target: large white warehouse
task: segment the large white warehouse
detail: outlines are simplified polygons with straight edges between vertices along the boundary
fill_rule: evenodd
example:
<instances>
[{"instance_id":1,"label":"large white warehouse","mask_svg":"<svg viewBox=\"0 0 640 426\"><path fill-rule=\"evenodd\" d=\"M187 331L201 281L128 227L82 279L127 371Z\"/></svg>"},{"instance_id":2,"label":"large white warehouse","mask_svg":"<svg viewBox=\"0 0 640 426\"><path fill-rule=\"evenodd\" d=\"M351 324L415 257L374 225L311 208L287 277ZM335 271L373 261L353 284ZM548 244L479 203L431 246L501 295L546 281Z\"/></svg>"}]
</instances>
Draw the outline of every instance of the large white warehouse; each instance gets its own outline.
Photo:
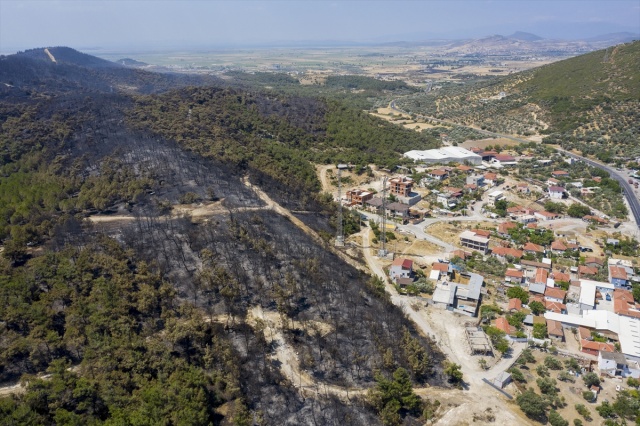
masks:
<instances>
[{"instance_id":1,"label":"large white warehouse","mask_svg":"<svg viewBox=\"0 0 640 426\"><path fill-rule=\"evenodd\" d=\"M438 149L424 150L414 150L404 153L404 157L406 157L426 164L443 163L455 162L462 163L466 161L472 164L481 164L482 160L482 157L465 148L453 146L447 146Z\"/></svg>"}]
</instances>

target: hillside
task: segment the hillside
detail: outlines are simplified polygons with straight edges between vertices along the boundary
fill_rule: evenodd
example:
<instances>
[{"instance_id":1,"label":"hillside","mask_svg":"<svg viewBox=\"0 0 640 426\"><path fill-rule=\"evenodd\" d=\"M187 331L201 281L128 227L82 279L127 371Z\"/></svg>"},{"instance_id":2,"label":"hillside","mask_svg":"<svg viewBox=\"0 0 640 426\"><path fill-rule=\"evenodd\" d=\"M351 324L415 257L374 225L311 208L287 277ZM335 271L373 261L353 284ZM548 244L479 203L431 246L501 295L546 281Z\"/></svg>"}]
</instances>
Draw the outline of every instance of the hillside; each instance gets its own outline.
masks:
<instances>
[{"instance_id":1,"label":"hillside","mask_svg":"<svg viewBox=\"0 0 640 426\"><path fill-rule=\"evenodd\" d=\"M576 148L587 154L596 154L603 160L611 160L616 157L631 157L640 155L640 148L638 143L640 108L640 42L633 42L571 58L525 72L497 79L483 84L451 87L442 91L408 96L398 101L398 105L405 110L420 113L469 125L474 125L496 132L528 136L537 133L547 134L546 142L558 143L569 149ZM501 91L507 96L502 99L495 98Z\"/></svg>"},{"instance_id":2,"label":"hillside","mask_svg":"<svg viewBox=\"0 0 640 426\"><path fill-rule=\"evenodd\" d=\"M0 399L3 420L15 424L90 424L179 423L187 418L191 424L381 424L377 412L383 408L367 400L367 390L392 382L404 396L392 414L411 423L422 416L422 402L412 393L411 386L445 385L442 354L390 301L381 282L362 272L357 260L335 252L320 236L333 233L328 223L335 206L319 190L311 160L333 161L357 159L388 164L410 143L431 144L426 137L385 123L335 100L208 85L206 80L150 73L97 62L66 51L57 62L37 52L0 58L0 81L6 89L0 97L0 237L2 241L0 272L0 381L12 384L21 377L29 381L25 393ZM293 223L295 216L282 216L277 209L304 209L302 217L315 228ZM207 213L190 215L198 204Z\"/></svg>"}]
</instances>

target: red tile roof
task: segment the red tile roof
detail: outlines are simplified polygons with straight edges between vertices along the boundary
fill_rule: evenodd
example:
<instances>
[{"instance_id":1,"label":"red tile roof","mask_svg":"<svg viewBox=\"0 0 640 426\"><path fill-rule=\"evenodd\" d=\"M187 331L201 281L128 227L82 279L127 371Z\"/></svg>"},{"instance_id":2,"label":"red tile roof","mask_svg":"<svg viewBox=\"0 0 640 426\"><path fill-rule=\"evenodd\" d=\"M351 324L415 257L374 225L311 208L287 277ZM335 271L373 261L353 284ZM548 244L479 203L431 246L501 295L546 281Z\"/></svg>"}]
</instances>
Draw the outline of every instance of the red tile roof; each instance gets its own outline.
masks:
<instances>
[{"instance_id":1,"label":"red tile roof","mask_svg":"<svg viewBox=\"0 0 640 426\"><path fill-rule=\"evenodd\" d=\"M616 279L627 280L628 278L626 270L623 267L615 265L610 265L612 266L609 266L610 273L612 278Z\"/></svg>"},{"instance_id":2,"label":"red tile roof","mask_svg":"<svg viewBox=\"0 0 640 426\"><path fill-rule=\"evenodd\" d=\"M492 254L499 256L506 256L508 255L518 259L522 257L523 255L523 251L508 247L496 247L492 249Z\"/></svg>"},{"instance_id":3,"label":"red tile roof","mask_svg":"<svg viewBox=\"0 0 640 426\"><path fill-rule=\"evenodd\" d=\"M517 224L509 221L510 222L505 222L498 225L497 229L498 233L503 234L508 234L508 229L512 229L517 227Z\"/></svg>"},{"instance_id":4,"label":"red tile roof","mask_svg":"<svg viewBox=\"0 0 640 426\"><path fill-rule=\"evenodd\" d=\"M615 349L613 345L607 343L585 340L581 340L581 348L584 349L588 349L597 351L614 352Z\"/></svg>"},{"instance_id":5,"label":"red tile roof","mask_svg":"<svg viewBox=\"0 0 640 426\"><path fill-rule=\"evenodd\" d=\"M564 336L562 325L559 321L551 320L547 319L546 323L547 325L547 332L549 335L560 336Z\"/></svg>"},{"instance_id":6,"label":"red tile roof","mask_svg":"<svg viewBox=\"0 0 640 426\"><path fill-rule=\"evenodd\" d=\"M479 236L488 237L491 235L491 231L478 229L473 229L472 232Z\"/></svg>"},{"instance_id":7,"label":"red tile roof","mask_svg":"<svg viewBox=\"0 0 640 426\"><path fill-rule=\"evenodd\" d=\"M534 282L537 283L541 283L546 285L548 277L548 271L545 269L538 268L536 271Z\"/></svg>"},{"instance_id":8,"label":"red tile roof","mask_svg":"<svg viewBox=\"0 0 640 426\"><path fill-rule=\"evenodd\" d=\"M551 311L557 313L561 313L566 310L566 305L562 303L558 302L545 300L544 302L545 308L549 311Z\"/></svg>"},{"instance_id":9,"label":"red tile roof","mask_svg":"<svg viewBox=\"0 0 640 426\"><path fill-rule=\"evenodd\" d=\"M505 276L509 277L518 278L523 278L523 271L511 268L510 268L506 270Z\"/></svg>"},{"instance_id":10,"label":"red tile roof","mask_svg":"<svg viewBox=\"0 0 640 426\"><path fill-rule=\"evenodd\" d=\"M392 265L397 266L401 266L403 270L404 269L412 269L413 264L413 260L401 258L397 258L393 261Z\"/></svg>"},{"instance_id":11,"label":"red tile roof","mask_svg":"<svg viewBox=\"0 0 640 426\"><path fill-rule=\"evenodd\" d=\"M556 281L570 282L570 274L565 273L558 271L554 271L553 274L553 279Z\"/></svg>"},{"instance_id":12,"label":"red tile roof","mask_svg":"<svg viewBox=\"0 0 640 426\"><path fill-rule=\"evenodd\" d=\"M579 267L579 274L582 275L596 275L598 272L597 268L582 265L580 266Z\"/></svg>"},{"instance_id":13,"label":"red tile roof","mask_svg":"<svg viewBox=\"0 0 640 426\"><path fill-rule=\"evenodd\" d=\"M447 175L448 173L447 171L440 169L435 170L430 172L431 175L442 176Z\"/></svg>"},{"instance_id":14,"label":"red tile roof","mask_svg":"<svg viewBox=\"0 0 640 426\"><path fill-rule=\"evenodd\" d=\"M449 264L444 263L434 262L432 265L432 269L435 270L441 271L442 272L447 272L449 267Z\"/></svg>"},{"instance_id":15,"label":"red tile roof","mask_svg":"<svg viewBox=\"0 0 640 426\"><path fill-rule=\"evenodd\" d=\"M567 292L557 287L547 287L545 291L545 297L549 297L558 299L563 300L566 296Z\"/></svg>"},{"instance_id":16,"label":"red tile roof","mask_svg":"<svg viewBox=\"0 0 640 426\"><path fill-rule=\"evenodd\" d=\"M552 242L551 247L552 250L560 251L564 251L567 250L567 246L561 241L560 240L556 240Z\"/></svg>"},{"instance_id":17,"label":"red tile roof","mask_svg":"<svg viewBox=\"0 0 640 426\"><path fill-rule=\"evenodd\" d=\"M510 325L505 317L500 317L496 319L495 327L503 331L507 334L510 335L515 334L515 327L514 327Z\"/></svg>"},{"instance_id":18,"label":"red tile roof","mask_svg":"<svg viewBox=\"0 0 640 426\"><path fill-rule=\"evenodd\" d=\"M508 310L518 310L518 311L522 309L522 303L521 299L515 298L511 298L513 299L509 299Z\"/></svg>"},{"instance_id":19,"label":"red tile roof","mask_svg":"<svg viewBox=\"0 0 640 426\"><path fill-rule=\"evenodd\" d=\"M543 253L544 252L544 248L542 246L529 242L528 242L523 246L523 250L526 251L531 251Z\"/></svg>"},{"instance_id":20,"label":"red tile roof","mask_svg":"<svg viewBox=\"0 0 640 426\"><path fill-rule=\"evenodd\" d=\"M569 174L568 172L560 170L556 170L558 171L553 171L551 174L554 176L568 176Z\"/></svg>"},{"instance_id":21,"label":"red tile roof","mask_svg":"<svg viewBox=\"0 0 640 426\"><path fill-rule=\"evenodd\" d=\"M489 172L484 174L484 178L487 180L496 180L497 178L497 174L495 173L491 173Z\"/></svg>"},{"instance_id":22,"label":"red tile roof","mask_svg":"<svg viewBox=\"0 0 640 426\"><path fill-rule=\"evenodd\" d=\"M602 266L604 265L604 261L601 259L594 257L587 257L585 260L585 264L592 263L598 264L598 265Z\"/></svg>"}]
</instances>

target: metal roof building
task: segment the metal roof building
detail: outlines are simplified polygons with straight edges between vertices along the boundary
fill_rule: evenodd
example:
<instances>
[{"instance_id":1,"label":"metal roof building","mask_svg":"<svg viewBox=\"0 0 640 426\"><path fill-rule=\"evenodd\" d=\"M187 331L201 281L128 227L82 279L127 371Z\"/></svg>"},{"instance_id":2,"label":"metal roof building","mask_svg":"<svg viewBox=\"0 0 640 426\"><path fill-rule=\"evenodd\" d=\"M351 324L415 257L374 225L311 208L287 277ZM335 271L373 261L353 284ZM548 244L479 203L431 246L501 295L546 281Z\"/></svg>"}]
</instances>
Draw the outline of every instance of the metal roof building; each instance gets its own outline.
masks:
<instances>
[{"instance_id":1,"label":"metal roof building","mask_svg":"<svg viewBox=\"0 0 640 426\"><path fill-rule=\"evenodd\" d=\"M404 153L404 157L410 158L415 161L427 164L445 163L454 162L463 163L467 161L472 164L478 165L482 163L482 157L465 148L452 146L447 146L441 148L421 151L419 150L414 150Z\"/></svg>"}]
</instances>

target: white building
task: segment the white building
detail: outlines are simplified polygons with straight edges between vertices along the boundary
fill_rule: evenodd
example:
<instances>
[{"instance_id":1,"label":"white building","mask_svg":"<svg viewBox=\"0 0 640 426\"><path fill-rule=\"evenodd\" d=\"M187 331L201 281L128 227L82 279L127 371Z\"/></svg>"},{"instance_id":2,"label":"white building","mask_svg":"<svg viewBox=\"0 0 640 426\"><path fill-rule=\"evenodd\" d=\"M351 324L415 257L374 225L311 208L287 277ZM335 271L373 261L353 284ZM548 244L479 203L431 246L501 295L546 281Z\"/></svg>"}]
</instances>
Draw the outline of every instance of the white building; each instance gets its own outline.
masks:
<instances>
[{"instance_id":1,"label":"white building","mask_svg":"<svg viewBox=\"0 0 640 426\"><path fill-rule=\"evenodd\" d=\"M441 163L444 164L452 162L462 163L467 162L471 164L478 165L482 163L482 157L465 148L453 146L448 146L437 149L425 150L414 150L404 153L404 156L418 162L429 164Z\"/></svg>"}]
</instances>

